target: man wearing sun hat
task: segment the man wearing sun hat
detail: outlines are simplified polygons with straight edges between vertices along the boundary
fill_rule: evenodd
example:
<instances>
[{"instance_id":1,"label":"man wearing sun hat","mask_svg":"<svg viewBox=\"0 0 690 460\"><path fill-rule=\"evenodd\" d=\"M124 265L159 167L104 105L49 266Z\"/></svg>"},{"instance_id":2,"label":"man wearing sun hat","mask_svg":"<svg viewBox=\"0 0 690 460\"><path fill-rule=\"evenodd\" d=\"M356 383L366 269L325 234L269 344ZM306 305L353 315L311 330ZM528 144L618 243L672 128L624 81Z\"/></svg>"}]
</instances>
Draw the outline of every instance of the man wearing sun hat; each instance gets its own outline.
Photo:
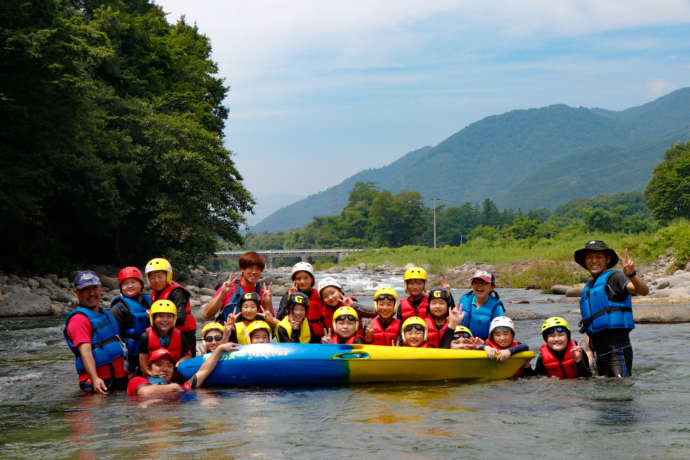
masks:
<instances>
[{"instance_id":1,"label":"man wearing sun hat","mask_svg":"<svg viewBox=\"0 0 690 460\"><path fill-rule=\"evenodd\" d=\"M627 247L622 261L616 252L600 240L591 240L581 249L574 252L574 260L589 272L592 277L583 290L580 300L580 309L582 317L580 324L580 330L588 335L590 345L594 351L599 375L611 377L626 377L631 375L633 356L633 352L629 336L631 330L635 327L632 310L631 294L647 295L649 290L645 282L637 276L634 263L630 258ZM611 269L621 260L622 272Z\"/></svg>"},{"instance_id":2,"label":"man wearing sun hat","mask_svg":"<svg viewBox=\"0 0 690 460\"><path fill-rule=\"evenodd\" d=\"M106 311L99 306L102 297L101 282L96 273L90 270L79 271L74 279L74 288L73 292L79 303L78 307L71 311L67 316L63 333L70 349L75 355L80 387L84 391L91 392L106 393L110 390L125 390L127 383L127 377L123 358L124 354L123 345L119 337L119 328L115 319Z\"/></svg>"}]
</instances>

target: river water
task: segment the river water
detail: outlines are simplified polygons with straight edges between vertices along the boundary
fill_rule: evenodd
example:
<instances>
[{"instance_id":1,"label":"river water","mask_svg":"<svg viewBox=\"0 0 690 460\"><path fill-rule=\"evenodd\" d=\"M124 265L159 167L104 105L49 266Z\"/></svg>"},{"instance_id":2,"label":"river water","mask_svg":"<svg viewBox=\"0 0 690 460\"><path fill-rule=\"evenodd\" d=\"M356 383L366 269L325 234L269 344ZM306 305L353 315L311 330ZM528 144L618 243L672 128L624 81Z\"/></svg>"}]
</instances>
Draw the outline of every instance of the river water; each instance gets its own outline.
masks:
<instances>
[{"instance_id":1,"label":"river water","mask_svg":"<svg viewBox=\"0 0 690 460\"><path fill-rule=\"evenodd\" d=\"M594 458L690 458L690 359L688 355L689 324L667 325L638 325L632 335L635 355L633 377L622 381L599 378L571 381L537 378L508 381L461 383L454 382L360 385L338 388L208 389L159 399L133 400L122 394L104 396L80 394L71 354L64 343L61 318L0 319L0 458L160 458L164 457L267 458L513 458L560 458L584 455ZM531 303L511 306L547 315L561 314L573 325L577 323L576 304L532 291L501 289L501 296L505 302L521 298ZM536 349L543 343L539 334L540 319L516 322L518 339ZM393 281L400 290L400 281L378 277L373 283L350 277L347 282L374 289L380 281Z\"/></svg>"}]
</instances>

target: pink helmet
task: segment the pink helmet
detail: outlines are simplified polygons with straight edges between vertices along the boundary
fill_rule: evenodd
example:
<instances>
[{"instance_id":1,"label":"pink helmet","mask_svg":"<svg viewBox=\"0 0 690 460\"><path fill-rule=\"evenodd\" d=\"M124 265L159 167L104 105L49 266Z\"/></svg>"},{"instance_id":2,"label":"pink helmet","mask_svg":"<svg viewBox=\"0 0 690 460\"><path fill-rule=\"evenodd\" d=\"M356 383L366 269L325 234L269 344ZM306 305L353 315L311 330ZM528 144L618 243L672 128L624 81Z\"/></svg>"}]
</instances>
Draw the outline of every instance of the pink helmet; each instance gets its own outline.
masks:
<instances>
[{"instance_id":1,"label":"pink helmet","mask_svg":"<svg viewBox=\"0 0 690 460\"><path fill-rule=\"evenodd\" d=\"M124 280L130 278L134 278L141 282L142 286L144 285L144 281L142 273L137 267L132 266L128 266L120 270L118 276L118 285L121 285Z\"/></svg>"}]
</instances>

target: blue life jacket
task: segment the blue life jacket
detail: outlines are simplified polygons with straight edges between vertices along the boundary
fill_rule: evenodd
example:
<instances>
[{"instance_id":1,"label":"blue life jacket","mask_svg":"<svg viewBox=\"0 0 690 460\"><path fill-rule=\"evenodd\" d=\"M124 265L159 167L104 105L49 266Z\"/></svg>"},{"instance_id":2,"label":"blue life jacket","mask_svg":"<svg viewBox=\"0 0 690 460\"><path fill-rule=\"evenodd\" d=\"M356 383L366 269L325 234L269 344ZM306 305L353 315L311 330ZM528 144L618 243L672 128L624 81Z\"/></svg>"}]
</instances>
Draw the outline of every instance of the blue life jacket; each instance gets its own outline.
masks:
<instances>
[{"instance_id":1,"label":"blue life jacket","mask_svg":"<svg viewBox=\"0 0 690 460\"><path fill-rule=\"evenodd\" d=\"M580 297L580 308L582 319L580 326L582 332L585 331L590 334L607 329L633 329L635 325L632 311L631 296L629 293L623 302L616 302L609 299L606 293L606 286L608 278L617 271L611 270L607 270L594 280L590 280L585 286Z\"/></svg>"},{"instance_id":2,"label":"blue life jacket","mask_svg":"<svg viewBox=\"0 0 690 460\"><path fill-rule=\"evenodd\" d=\"M466 312L461 324L468 327L474 336L487 340L489 333L490 323L495 317L504 316L505 309L500 299L496 296L492 294L482 306L478 308L471 307L476 301L476 297L473 292L469 292L460 299L461 310Z\"/></svg>"},{"instance_id":3,"label":"blue life jacket","mask_svg":"<svg viewBox=\"0 0 690 460\"><path fill-rule=\"evenodd\" d=\"M231 298L218 315L216 320L222 324L224 324L230 314L236 314L239 310L239 303L241 299L244 294L241 287L241 283L236 280L233 294ZM258 293L260 298L263 298L263 289L258 289L258 285L256 291ZM257 315L259 319L263 319L263 315Z\"/></svg>"},{"instance_id":4,"label":"blue life jacket","mask_svg":"<svg viewBox=\"0 0 690 460\"><path fill-rule=\"evenodd\" d=\"M63 333L70 349L76 355L76 370L81 373L86 372L79 352L70 339L67 333L67 326L71 318L77 314L84 314L88 319L92 328L92 336L91 340L92 352L96 367L99 367L113 362L119 357L123 357L125 354L118 335L119 328L115 318L106 311L102 309L98 312L91 308L79 307L69 313L66 319Z\"/></svg>"},{"instance_id":5,"label":"blue life jacket","mask_svg":"<svg viewBox=\"0 0 690 460\"><path fill-rule=\"evenodd\" d=\"M133 327L122 331L120 335L126 344L130 361L138 363L138 353L139 339L141 335L150 325L148 309L150 309L151 303L149 294L142 295L144 304L138 302L138 301L121 295L114 298L110 303L111 308L118 300L124 303L132 317Z\"/></svg>"}]
</instances>

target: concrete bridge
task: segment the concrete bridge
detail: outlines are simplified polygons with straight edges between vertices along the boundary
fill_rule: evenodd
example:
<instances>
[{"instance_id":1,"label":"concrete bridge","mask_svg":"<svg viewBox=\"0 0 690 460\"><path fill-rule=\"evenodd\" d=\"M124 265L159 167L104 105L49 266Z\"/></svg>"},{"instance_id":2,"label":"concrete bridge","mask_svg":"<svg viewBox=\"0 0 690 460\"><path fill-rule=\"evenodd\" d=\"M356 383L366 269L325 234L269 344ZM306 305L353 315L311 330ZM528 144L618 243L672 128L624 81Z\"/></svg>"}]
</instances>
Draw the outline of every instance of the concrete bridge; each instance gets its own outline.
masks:
<instances>
[{"instance_id":1,"label":"concrete bridge","mask_svg":"<svg viewBox=\"0 0 690 460\"><path fill-rule=\"evenodd\" d=\"M337 256L337 261L339 264L347 254L357 252L362 252L364 249L294 249L290 250L256 250L255 252L264 256L268 267L273 267L273 258L290 257L300 257L302 261L308 261L308 257L329 256ZM238 258L247 251L245 250L237 251L220 251L215 253L216 258Z\"/></svg>"}]
</instances>

